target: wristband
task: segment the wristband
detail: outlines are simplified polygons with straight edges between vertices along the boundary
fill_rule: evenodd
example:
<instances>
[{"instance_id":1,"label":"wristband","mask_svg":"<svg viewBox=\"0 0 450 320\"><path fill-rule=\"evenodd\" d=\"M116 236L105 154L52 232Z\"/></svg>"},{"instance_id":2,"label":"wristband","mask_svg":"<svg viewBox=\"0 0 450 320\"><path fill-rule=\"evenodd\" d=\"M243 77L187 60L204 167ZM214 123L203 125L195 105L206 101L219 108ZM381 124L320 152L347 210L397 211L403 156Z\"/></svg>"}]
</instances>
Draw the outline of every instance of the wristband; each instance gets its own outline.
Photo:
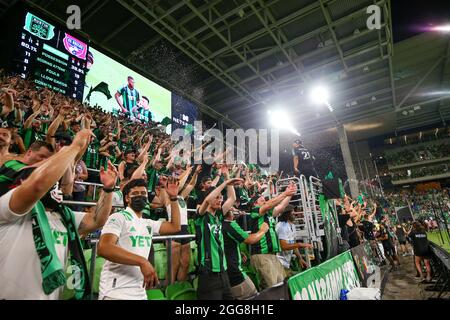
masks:
<instances>
[{"instance_id":1,"label":"wristband","mask_svg":"<svg viewBox=\"0 0 450 320\"><path fill-rule=\"evenodd\" d=\"M170 201L177 201L179 199L177 198L170 198Z\"/></svg>"},{"instance_id":2,"label":"wristband","mask_svg":"<svg viewBox=\"0 0 450 320\"><path fill-rule=\"evenodd\" d=\"M104 188L103 187L103 191L106 193L111 193L115 191L115 188L114 187L110 189Z\"/></svg>"}]
</instances>

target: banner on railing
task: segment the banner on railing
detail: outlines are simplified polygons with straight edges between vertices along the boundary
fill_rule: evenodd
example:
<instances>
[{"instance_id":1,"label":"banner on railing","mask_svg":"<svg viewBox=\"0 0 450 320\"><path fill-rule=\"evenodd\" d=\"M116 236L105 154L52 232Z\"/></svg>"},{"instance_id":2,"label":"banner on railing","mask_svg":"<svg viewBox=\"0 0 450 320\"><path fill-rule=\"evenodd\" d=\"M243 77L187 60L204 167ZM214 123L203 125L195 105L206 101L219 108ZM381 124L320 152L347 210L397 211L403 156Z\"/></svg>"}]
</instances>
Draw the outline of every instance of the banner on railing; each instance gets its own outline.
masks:
<instances>
[{"instance_id":1,"label":"banner on railing","mask_svg":"<svg viewBox=\"0 0 450 320\"><path fill-rule=\"evenodd\" d=\"M376 265L372 257L372 253L369 242L365 242L356 247L352 248L351 251L354 261L357 270L360 277L362 287L368 287L368 279L372 279L375 274L376 270Z\"/></svg>"},{"instance_id":2,"label":"banner on railing","mask_svg":"<svg viewBox=\"0 0 450 320\"><path fill-rule=\"evenodd\" d=\"M340 300L340 293L342 289L350 290L360 286L360 282L357 271L354 264L351 252L347 251L319 265L292 277L288 280L288 284L291 295L294 300Z\"/></svg>"}]
</instances>

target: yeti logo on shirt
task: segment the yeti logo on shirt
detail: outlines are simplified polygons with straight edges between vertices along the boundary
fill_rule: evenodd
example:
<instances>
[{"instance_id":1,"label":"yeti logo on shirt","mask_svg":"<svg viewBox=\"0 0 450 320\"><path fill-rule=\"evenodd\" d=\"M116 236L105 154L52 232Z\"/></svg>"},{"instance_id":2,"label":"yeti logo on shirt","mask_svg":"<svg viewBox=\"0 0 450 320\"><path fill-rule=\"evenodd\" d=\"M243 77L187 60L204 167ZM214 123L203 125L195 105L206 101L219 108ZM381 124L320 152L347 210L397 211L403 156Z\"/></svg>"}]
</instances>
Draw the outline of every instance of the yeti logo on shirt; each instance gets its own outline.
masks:
<instances>
[{"instance_id":1,"label":"yeti logo on shirt","mask_svg":"<svg viewBox=\"0 0 450 320\"><path fill-rule=\"evenodd\" d=\"M268 221L269 226L272 227L274 226L276 222L275 219L271 216L269 216Z\"/></svg>"},{"instance_id":2,"label":"yeti logo on shirt","mask_svg":"<svg viewBox=\"0 0 450 320\"><path fill-rule=\"evenodd\" d=\"M211 232L211 234L212 234L216 237L218 237L220 235L221 231L221 225L211 224L208 223L208 226Z\"/></svg>"},{"instance_id":3,"label":"yeti logo on shirt","mask_svg":"<svg viewBox=\"0 0 450 320\"><path fill-rule=\"evenodd\" d=\"M132 247L151 247L151 236L130 236L131 241L132 243Z\"/></svg>"}]
</instances>

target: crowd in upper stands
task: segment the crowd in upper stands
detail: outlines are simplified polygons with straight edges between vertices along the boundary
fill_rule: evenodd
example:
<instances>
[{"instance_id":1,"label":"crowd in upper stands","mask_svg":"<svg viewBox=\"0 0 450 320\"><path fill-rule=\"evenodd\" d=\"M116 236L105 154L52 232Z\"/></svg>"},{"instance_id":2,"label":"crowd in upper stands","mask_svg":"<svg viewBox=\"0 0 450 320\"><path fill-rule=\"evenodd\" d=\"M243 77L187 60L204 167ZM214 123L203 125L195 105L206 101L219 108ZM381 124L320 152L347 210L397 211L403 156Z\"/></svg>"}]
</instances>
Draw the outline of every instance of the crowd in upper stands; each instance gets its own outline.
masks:
<instances>
[{"instance_id":1,"label":"crowd in upper stands","mask_svg":"<svg viewBox=\"0 0 450 320\"><path fill-rule=\"evenodd\" d=\"M437 141L432 144L418 146L393 153L387 153L386 156L388 163L392 166L397 166L405 164L431 160L438 159L446 157L450 154L450 144Z\"/></svg>"},{"instance_id":2,"label":"crowd in upper stands","mask_svg":"<svg viewBox=\"0 0 450 320\"><path fill-rule=\"evenodd\" d=\"M403 207L410 206L412 212L416 218L425 222L430 230L437 228L436 215L440 218L441 212L441 208L445 219L450 223L449 215L450 207L450 188L442 188L440 189L432 189L424 191L411 190L407 189L400 190L393 192L389 192L385 194L386 199L391 207L391 211L393 211L395 207Z\"/></svg>"}]
</instances>

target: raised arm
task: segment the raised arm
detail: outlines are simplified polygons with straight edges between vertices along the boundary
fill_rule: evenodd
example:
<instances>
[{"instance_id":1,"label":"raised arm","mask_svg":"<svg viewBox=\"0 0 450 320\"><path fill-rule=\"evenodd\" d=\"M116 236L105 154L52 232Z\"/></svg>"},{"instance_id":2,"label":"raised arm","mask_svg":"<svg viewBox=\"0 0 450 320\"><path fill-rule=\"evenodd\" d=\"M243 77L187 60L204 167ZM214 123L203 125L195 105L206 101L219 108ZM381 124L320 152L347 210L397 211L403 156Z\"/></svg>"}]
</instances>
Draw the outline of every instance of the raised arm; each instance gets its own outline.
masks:
<instances>
[{"instance_id":1,"label":"raised arm","mask_svg":"<svg viewBox=\"0 0 450 320\"><path fill-rule=\"evenodd\" d=\"M175 178L170 177L167 182L166 191L170 201L171 211L171 221L163 222L160 228L160 234L163 235L175 234L181 230L180 219L180 213L178 201L177 197L179 191L179 187L178 183Z\"/></svg>"},{"instance_id":2,"label":"raised arm","mask_svg":"<svg viewBox=\"0 0 450 320\"><path fill-rule=\"evenodd\" d=\"M292 196L295 192L295 191L292 186L288 186L288 188L282 193L278 196L274 198L269 200L264 204L260 207L259 212L260 215L264 215L266 212L279 205L284 200L289 196Z\"/></svg>"},{"instance_id":3,"label":"raised arm","mask_svg":"<svg viewBox=\"0 0 450 320\"><path fill-rule=\"evenodd\" d=\"M124 179L125 166L126 162L125 161L121 161L118 167L119 178L122 182Z\"/></svg>"},{"instance_id":4,"label":"raised arm","mask_svg":"<svg viewBox=\"0 0 450 320\"><path fill-rule=\"evenodd\" d=\"M130 180L141 179L145 171L148 164L149 159L148 158L148 154L145 154L143 158L142 162L136 170L134 171L132 176Z\"/></svg>"},{"instance_id":5,"label":"raised arm","mask_svg":"<svg viewBox=\"0 0 450 320\"><path fill-rule=\"evenodd\" d=\"M47 132L46 138L46 142L51 144L54 148L55 144L55 140L54 136L63 121L68 110L67 107L62 107L64 108L61 108L58 115L50 125Z\"/></svg>"},{"instance_id":6,"label":"raised arm","mask_svg":"<svg viewBox=\"0 0 450 320\"><path fill-rule=\"evenodd\" d=\"M202 169L201 165L197 165L196 169L193 174L191 180L190 180L188 185L183 190L181 194L184 200L185 199L187 198L195 187L196 183L197 185L198 176Z\"/></svg>"},{"instance_id":7,"label":"raised arm","mask_svg":"<svg viewBox=\"0 0 450 320\"><path fill-rule=\"evenodd\" d=\"M0 91L1 92L5 93L5 104L2 109L0 116L5 116L7 115L14 110L14 94L16 94L16 91L11 89L1 88Z\"/></svg>"},{"instance_id":8,"label":"raised arm","mask_svg":"<svg viewBox=\"0 0 450 320\"><path fill-rule=\"evenodd\" d=\"M112 163L108 160L107 171L102 166L100 169L100 179L103 185L103 188L108 190L109 192L102 191L101 195L98 201L94 212L89 213L85 215L82 221L79 226L78 231L81 235L86 235L102 227L106 222L108 218L112 208L112 200L113 194L111 190L114 190L117 180L118 174L117 170Z\"/></svg>"},{"instance_id":9,"label":"raised arm","mask_svg":"<svg viewBox=\"0 0 450 320\"><path fill-rule=\"evenodd\" d=\"M286 196L281 202L281 203L276 206L275 207L273 211L273 217L277 217L278 215L282 213L289 204L290 200L297 190L296 185L293 184L288 187L289 188Z\"/></svg>"},{"instance_id":10,"label":"raised arm","mask_svg":"<svg viewBox=\"0 0 450 320\"><path fill-rule=\"evenodd\" d=\"M186 168L180 176L179 179L179 187L181 191L184 187L188 178L192 171L193 167L192 166L188 166L190 167Z\"/></svg>"},{"instance_id":11,"label":"raised arm","mask_svg":"<svg viewBox=\"0 0 450 320\"><path fill-rule=\"evenodd\" d=\"M148 158L148 151L150 147L153 140L153 136L151 135L150 135L148 140L146 144L142 150L141 151L138 157L137 156L137 160L140 164L142 162L146 154Z\"/></svg>"},{"instance_id":12,"label":"raised arm","mask_svg":"<svg viewBox=\"0 0 450 320\"><path fill-rule=\"evenodd\" d=\"M28 117L24 124L24 128L26 129L30 128L32 123L36 117L40 114L40 109L39 109L33 113L33 114Z\"/></svg>"},{"instance_id":13,"label":"raised arm","mask_svg":"<svg viewBox=\"0 0 450 320\"><path fill-rule=\"evenodd\" d=\"M10 202L10 207L12 211L19 215L27 214L32 208L63 175L68 168L73 162L77 154L92 134L90 130L82 130L76 136L71 146L63 148L56 154L45 161L45 163L38 168L18 187L17 187L12 195Z\"/></svg>"},{"instance_id":14,"label":"raised arm","mask_svg":"<svg viewBox=\"0 0 450 320\"><path fill-rule=\"evenodd\" d=\"M231 179L224 182L216 188L206 197L197 212L201 215L205 214L206 211L210 202L217 198L222 192L224 188L228 185L233 185L238 182L242 182L242 179L240 179L234 178L236 179Z\"/></svg>"}]
</instances>

